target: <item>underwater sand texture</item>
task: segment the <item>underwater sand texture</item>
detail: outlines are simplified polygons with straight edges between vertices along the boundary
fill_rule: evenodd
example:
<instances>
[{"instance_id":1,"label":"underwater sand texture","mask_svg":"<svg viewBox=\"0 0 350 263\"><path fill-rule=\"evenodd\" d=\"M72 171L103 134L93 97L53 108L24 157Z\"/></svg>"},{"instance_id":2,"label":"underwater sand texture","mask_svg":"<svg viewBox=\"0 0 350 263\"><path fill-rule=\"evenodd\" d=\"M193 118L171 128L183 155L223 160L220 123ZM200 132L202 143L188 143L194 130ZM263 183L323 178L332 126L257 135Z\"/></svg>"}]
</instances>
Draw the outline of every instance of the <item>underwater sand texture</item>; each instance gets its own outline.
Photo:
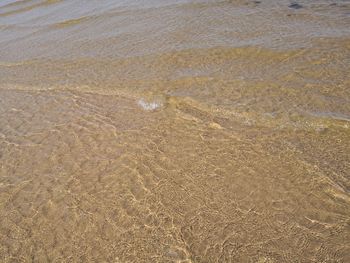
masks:
<instances>
[{"instance_id":1,"label":"underwater sand texture","mask_svg":"<svg viewBox=\"0 0 350 263\"><path fill-rule=\"evenodd\" d=\"M133 1L4 0L0 2L0 262L188 262L350 262L350 1L242 1L165 0Z\"/></svg>"}]
</instances>

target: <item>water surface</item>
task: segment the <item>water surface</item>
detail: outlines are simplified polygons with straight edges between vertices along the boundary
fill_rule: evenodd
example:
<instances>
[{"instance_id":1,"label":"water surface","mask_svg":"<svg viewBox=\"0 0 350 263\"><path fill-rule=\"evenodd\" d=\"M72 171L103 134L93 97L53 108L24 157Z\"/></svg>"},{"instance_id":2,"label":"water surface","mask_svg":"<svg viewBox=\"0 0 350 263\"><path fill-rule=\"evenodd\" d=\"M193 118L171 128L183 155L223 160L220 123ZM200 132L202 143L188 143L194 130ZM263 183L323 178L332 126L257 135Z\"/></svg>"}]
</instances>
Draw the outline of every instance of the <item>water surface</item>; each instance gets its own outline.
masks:
<instances>
[{"instance_id":1,"label":"water surface","mask_svg":"<svg viewBox=\"0 0 350 263\"><path fill-rule=\"evenodd\" d=\"M350 77L350 1L301 1L247 0L225 1L164 0L135 1L2 0L0 4L0 259L4 262L350 262Z\"/></svg>"}]
</instances>

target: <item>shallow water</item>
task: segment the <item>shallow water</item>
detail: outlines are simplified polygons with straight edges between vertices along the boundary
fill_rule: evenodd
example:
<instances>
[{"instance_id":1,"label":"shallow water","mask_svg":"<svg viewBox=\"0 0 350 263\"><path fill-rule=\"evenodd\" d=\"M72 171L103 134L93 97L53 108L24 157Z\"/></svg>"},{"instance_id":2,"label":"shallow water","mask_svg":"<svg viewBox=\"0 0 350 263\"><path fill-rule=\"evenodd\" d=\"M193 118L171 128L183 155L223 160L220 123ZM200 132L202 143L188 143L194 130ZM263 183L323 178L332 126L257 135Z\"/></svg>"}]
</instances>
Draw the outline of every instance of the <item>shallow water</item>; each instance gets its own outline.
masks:
<instances>
[{"instance_id":1,"label":"shallow water","mask_svg":"<svg viewBox=\"0 0 350 263\"><path fill-rule=\"evenodd\" d=\"M350 77L350 1L328 1L214 1L168 0L133 1L2 0L0 6L0 262L320 262L350 262Z\"/></svg>"}]
</instances>

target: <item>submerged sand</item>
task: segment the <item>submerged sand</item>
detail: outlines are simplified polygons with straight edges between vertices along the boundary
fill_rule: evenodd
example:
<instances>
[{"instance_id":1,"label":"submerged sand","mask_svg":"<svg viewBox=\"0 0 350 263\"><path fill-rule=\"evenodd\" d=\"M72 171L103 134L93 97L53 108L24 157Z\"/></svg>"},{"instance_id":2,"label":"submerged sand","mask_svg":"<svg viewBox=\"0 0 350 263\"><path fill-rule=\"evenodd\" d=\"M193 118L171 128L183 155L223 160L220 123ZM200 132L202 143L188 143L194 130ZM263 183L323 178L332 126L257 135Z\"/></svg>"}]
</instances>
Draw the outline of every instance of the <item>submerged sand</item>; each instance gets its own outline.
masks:
<instances>
[{"instance_id":1,"label":"submerged sand","mask_svg":"<svg viewBox=\"0 0 350 263\"><path fill-rule=\"evenodd\" d=\"M346 1L298 1L298 8L287 1L100 1L5 1L0 4L0 262L350 262L350 80L348 74L350 63L350 4Z\"/></svg>"}]
</instances>

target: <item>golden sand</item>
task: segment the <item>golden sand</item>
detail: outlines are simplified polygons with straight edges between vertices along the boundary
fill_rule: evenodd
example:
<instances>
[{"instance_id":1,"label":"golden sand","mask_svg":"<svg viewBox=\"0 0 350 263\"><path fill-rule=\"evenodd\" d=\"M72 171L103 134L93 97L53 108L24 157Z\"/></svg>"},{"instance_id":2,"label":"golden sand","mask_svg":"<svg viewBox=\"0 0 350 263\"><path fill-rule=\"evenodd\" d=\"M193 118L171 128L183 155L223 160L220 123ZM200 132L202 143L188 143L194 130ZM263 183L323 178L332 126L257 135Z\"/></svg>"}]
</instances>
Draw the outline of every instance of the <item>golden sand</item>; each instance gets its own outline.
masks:
<instances>
[{"instance_id":1,"label":"golden sand","mask_svg":"<svg viewBox=\"0 0 350 263\"><path fill-rule=\"evenodd\" d=\"M0 3L0 262L328 262L350 262L350 77L350 4L345 1L298 1L300 8L287 1L72 1L6 0Z\"/></svg>"}]
</instances>

